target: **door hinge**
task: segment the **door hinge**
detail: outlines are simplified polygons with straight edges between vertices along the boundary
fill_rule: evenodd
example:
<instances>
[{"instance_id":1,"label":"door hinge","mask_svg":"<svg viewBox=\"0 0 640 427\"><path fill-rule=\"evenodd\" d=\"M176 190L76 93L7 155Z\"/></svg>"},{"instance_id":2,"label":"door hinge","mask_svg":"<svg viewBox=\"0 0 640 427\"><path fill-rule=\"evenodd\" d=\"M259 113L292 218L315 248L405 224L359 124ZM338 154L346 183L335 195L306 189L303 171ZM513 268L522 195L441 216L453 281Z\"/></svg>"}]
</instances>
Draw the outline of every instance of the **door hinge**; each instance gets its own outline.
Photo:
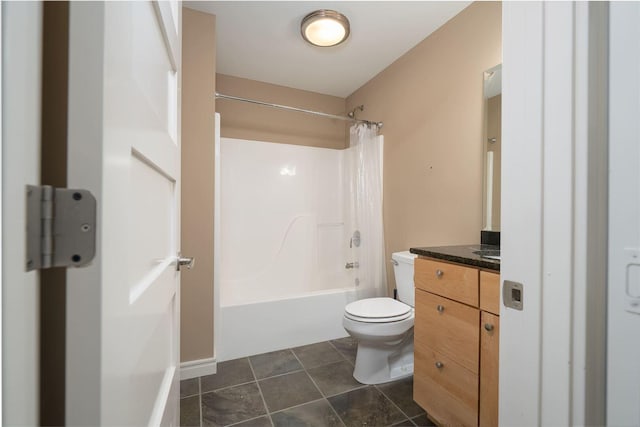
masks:
<instances>
[{"instance_id":1,"label":"door hinge","mask_svg":"<svg viewBox=\"0 0 640 427\"><path fill-rule=\"evenodd\" d=\"M96 199L88 190L56 188L49 186L35 186L27 185L27 248L26 271L56 267L79 267L87 264L95 257L96 237Z\"/></svg>"}]
</instances>

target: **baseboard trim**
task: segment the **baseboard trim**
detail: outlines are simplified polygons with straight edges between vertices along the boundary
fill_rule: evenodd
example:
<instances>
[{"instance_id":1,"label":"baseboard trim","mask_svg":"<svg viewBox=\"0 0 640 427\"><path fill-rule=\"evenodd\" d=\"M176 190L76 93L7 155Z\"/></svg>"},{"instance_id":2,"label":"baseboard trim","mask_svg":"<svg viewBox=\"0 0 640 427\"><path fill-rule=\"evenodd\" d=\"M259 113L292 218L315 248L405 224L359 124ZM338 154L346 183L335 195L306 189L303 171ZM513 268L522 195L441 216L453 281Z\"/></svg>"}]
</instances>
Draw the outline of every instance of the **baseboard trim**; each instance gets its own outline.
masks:
<instances>
[{"instance_id":1,"label":"baseboard trim","mask_svg":"<svg viewBox=\"0 0 640 427\"><path fill-rule=\"evenodd\" d=\"M207 358L198 360L183 362L180 365L180 379L182 380L194 378L207 375L215 374L217 371L217 363L215 358Z\"/></svg>"}]
</instances>

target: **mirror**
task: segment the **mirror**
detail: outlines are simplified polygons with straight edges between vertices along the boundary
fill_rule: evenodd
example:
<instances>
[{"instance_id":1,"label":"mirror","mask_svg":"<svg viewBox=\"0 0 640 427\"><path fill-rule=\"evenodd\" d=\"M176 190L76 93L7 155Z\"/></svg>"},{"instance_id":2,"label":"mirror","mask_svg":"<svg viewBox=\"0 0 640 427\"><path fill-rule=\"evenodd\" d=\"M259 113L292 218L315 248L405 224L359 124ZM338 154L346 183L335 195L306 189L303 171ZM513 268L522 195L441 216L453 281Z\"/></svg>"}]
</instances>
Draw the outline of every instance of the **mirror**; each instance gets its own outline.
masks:
<instances>
[{"instance_id":1,"label":"mirror","mask_svg":"<svg viewBox=\"0 0 640 427\"><path fill-rule=\"evenodd\" d=\"M501 202L500 198L501 188L501 63L484 72L484 122L483 161L484 165L483 194L483 230L490 231L500 231Z\"/></svg>"}]
</instances>

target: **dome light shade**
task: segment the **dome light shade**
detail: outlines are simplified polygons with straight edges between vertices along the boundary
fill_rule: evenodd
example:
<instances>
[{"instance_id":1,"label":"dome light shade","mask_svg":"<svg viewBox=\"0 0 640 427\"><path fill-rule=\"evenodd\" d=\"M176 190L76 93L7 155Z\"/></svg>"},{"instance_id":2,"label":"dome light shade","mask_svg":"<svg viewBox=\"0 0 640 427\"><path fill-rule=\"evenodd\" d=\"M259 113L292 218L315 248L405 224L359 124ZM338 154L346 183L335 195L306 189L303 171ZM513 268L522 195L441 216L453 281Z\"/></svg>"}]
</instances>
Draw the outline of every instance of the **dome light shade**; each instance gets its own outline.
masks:
<instances>
[{"instance_id":1,"label":"dome light shade","mask_svg":"<svg viewBox=\"0 0 640 427\"><path fill-rule=\"evenodd\" d=\"M311 44L322 47L328 47L337 45L343 42L349 37L350 31L350 27L348 19L344 15L332 10L317 10L305 16L301 23L301 33L304 39Z\"/></svg>"}]
</instances>

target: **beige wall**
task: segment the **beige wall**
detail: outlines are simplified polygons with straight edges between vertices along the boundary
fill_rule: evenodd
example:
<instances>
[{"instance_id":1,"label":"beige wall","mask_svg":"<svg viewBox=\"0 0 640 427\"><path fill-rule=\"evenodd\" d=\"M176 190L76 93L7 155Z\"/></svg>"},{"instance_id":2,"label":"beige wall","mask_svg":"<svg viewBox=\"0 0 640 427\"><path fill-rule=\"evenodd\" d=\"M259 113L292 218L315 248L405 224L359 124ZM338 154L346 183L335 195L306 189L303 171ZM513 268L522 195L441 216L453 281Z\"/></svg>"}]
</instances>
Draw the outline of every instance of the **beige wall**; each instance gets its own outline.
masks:
<instances>
[{"instance_id":1,"label":"beige wall","mask_svg":"<svg viewBox=\"0 0 640 427\"><path fill-rule=\"evenodd\" d=\"M221 116L221 136L227 137L330 148L345 148L345 136L346 122L314 116L230 100L218 100L216 107ZM216 90L224 94L334 114L343 115L345 110L345 99L333 96L295 89L221 74L216 74Z\"/></svg>"},{"instance_id":2,"label":"beige wall","mask_svg":"<svg viewBox=\"0 0 640 427\"><path fill-rule=\"evenodd\" d=\"M215 32L215 16L183 7L182 96L182 128L181 132L182 156L181 249L184 255L196 258L194 270L183 270L181 277L181 362L213 357L213 228L214 162L215 66L216 55Z\"/></svg>"},{"instance_id":3,"label":"beige wall","mask_svg":"<svg viewBox=\"0 0 640 427\"><path fill-rule=\"evenodd\" d=\"M384 163L384 215L387 258L393 252L407 249L413 246L425 246L479 243L482 218L483 140L483 71L501 62L501 3L475 2L347 98L347 110L364 103L366 110L365 118L384 122L383 134L385 138ZM390 287L394 286L393 271L390 267L388 273Z\"/></svg>"}]
</instances>

